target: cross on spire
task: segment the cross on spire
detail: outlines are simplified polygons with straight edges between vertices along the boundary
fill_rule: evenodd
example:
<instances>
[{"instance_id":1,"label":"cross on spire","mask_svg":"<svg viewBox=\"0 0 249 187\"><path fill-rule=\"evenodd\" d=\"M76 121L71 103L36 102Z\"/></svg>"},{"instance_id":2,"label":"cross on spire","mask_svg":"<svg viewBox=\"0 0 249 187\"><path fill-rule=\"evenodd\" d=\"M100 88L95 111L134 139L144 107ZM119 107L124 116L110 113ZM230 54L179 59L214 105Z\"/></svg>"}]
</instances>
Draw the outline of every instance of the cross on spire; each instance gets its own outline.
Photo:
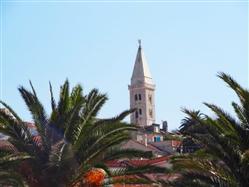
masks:
<instances>
[{"instance_id":1,"label":"cross on spire","mask_svg":"<svg viewBox=\"0 0 249 187\"><path fill-rule=\"evenodd\" d=\"M141 47L141 39L138 39L139 47Z\"/></svg>"}]
</instances>

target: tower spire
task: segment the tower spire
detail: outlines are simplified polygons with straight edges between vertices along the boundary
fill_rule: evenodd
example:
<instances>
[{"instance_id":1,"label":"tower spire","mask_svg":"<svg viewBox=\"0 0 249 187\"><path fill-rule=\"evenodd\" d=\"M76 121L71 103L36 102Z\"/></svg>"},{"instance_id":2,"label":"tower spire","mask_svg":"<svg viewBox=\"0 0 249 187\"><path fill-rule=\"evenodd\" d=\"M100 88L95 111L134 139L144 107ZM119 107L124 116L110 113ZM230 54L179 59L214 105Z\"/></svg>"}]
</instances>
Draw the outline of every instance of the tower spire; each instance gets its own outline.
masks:
<instances>
[{"instance_id":1,"label":"tower spire","mask_svg":"<svg viewBox=\"0 0 249 187\"><path fill-rule=\"evenodd\" d=\"M148 83L149 84L153 84L152 78L147 61L144 54L143 50L141 46L141 39L139 39L138 42L139 46L138 49L134 66L133 71L132 77L131 80L131 84L134 84L138 82Z\"/></svg>"},{"instance_id":2,"label":"tower spire","mask_svg":"<svg viewBox=\"0 0 249 187\"><path fill-rule=\"evenodd\" d=\"M131 116L131 123L136 124L137 124L141 127L149 126L155 122L155 103L154 96L155 86L152 80L152 77L144 54L141 45L141 41L139 38L138 42L139 46L138 48L134 66L132 75L131 80L131 84L129 85L130 97L130 108L135 108L138 110L136 111Z\"/></svg>"},{"instance_id":3,"label":"tower spire","mask_svg":"<svg viewBox=\"0 0 249 187\"><path fill-rule=\"evenodd\" d=\"M141 48L141 39L138 39L139 48Z\"/></svg>"}]
</instances>

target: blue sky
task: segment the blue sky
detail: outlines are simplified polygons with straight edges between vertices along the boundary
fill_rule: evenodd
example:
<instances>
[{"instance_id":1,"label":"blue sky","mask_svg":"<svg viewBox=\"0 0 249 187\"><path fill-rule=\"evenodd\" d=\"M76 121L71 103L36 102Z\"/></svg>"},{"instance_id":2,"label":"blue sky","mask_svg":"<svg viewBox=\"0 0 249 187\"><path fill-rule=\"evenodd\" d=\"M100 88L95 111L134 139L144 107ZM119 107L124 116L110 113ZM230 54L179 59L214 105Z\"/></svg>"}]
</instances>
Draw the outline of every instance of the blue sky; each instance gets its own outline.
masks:
<instances>
[{"instance_id":1,"label":"blue sky","mask_svg":"<svg viewBox=\"0 0 249 187\"><path fill-rule=\"evenodd\" d=\"M149 64L156 87L156 116L158 124L163 120L168 120L169 129L176 129L185 116L181 111L181 107L186 107L192 109L200 109L204 112L211 114L203 105L204 101L216 104L231 112L230 102L237 99L223 82L216 77L217 72L222 71L229 73L243 86L248 87L248 4L244 2L229 2L210 3L206 2L146 3L84 3L28 2L16 2L4 1L2 5L2 86L2 99L12 106L25 120L30 120L30 116L17 90L18 85L28 86L28 79L32 80L37 92L48 112L50 111L48 82L51 81L54 87L54 92L58 95L59 87L67 77L72 86L78 83L82 84L86 93L92 88L96 88L108 94L109 100L99 115L103 117L111 117L124 110L129 108L129 99L128 88L138 46L137 40L142 38L142 45Z\"/></svg>"}]
</instances>

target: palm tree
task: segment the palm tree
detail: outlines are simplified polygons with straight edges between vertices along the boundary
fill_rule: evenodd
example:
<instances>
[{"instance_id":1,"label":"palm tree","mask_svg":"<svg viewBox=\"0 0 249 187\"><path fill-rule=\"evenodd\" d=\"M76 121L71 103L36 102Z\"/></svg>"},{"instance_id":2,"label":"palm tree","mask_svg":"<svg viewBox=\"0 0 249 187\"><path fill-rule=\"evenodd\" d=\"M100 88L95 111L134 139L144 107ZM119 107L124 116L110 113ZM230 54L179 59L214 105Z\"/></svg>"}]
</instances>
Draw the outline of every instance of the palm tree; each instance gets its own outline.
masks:
<instances>
[{"instance_id":1,"label":"palm tree","mask_svg":"<svg viewBox=\"0 0 249 187\"><path fill-rule=\"evenodd\" d=\"M96 116L107 100L107 96L101 93L96 89L91 90L88 94L84 95L82 87L78 85L73 88L70 93L69 82L67 81L61 86L59 100L58 102L55 101L51 85L50 83L51 103L52 113L47 115L43 106L39 100L31 82L30 83L32 90L30 91L21 86L18 90L31 114L36 133L32 135L30 127L15 113L13 109L4 102L0 101L2 105L7 109L0 111L0 132L8 137L8 143L15 148L18 154L25 154L27 160L21 162L17 170L11 167L13 172L19 173L18 177L23 179L27 182L29 186L64 186L68 185L75 186L84 185L84 176L93 168L102 168L111 174L103 163L110 158L143 157L150 157L153 155L144 154L144 152L131 149L123 150L116 147L122 142L130 139L130 132L136 130L136 126L121 121L134 110L128 110L123 112L117 116L109 119L100 119ZM0 168L0 172L4 171L4 168Z\"/></svg>"},{"instance_id":2,"label":"palm tree","mask_svg":"<svg viewBox=\"0 0 249 187\"><path fill-rule=\"evenodd\" d=\"M188 115L181 127L181 131L185 136L190 137L196 142L202 146L203 148L192 154L187 154L174 157L172 161L175 170L182 174L180 179L175 182L175 186L188 186L192 185L201 186L222 186L245 187L249 186L249 91L241 86L230 76L224 73L219 73L218 77L222 79L237 95L240 103L231 102L236 116L234 117L229 114L219 107L213 104L203 103L214 112L215 116L214 118L196 111L191 111L184 108L184 112Z\"/></svg>"},{"instance_id":3,"label":"palm tree","mask_svg":"<svg viewBox=\"0 0 249 187\"><path fill-rule=\"evenodd\" d=\"M19 163L22 161L30 158L30 156L24 153L19 153L13 150L14 149L8 149L12 146L8 145L4 147L2 147L0 154L0 186L18 186L23 187L27 186L27 185L23 179L21 177L13 168L17 169Z\"/></svg>"}]
</instances>

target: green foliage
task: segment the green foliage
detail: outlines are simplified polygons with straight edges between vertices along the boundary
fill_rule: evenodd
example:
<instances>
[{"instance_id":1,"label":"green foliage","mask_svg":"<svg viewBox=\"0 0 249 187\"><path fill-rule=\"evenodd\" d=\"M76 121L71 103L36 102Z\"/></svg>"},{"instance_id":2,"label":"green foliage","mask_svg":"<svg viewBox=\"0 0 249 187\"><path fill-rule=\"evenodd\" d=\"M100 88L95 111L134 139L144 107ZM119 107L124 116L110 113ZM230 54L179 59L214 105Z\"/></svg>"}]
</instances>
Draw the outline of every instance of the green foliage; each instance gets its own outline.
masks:
<instances>
[{"instance_id":1,"label":"green foliage","mask_svg":"<svg viewBox=\"0 0 249 187\"><path fill-rule=\"evenodd\" d=\"M184 120L180 130L183 135L190 137L199 144L202 145L203 149L192 154L187 154L180 156L173 157L172 162L175 171L181 174L181 176L178 180L171 184L173 186L188 186L192 185L201 186L218 186L245 187L249 186L249 158L248 160L249 140L249 91L243 88L233 79L228 74L221 73L217 76L227 83L230 88L235 91L239 99L240 103L231 102L236 115L235 118L214 104L204 103L216 116L213 118L203 114L198 111L194 111L183 109L187 116Z\"/></svg>"},{"instance_id":2,"label":"green foliage","mask_svg":"<svg viewBox=\"0 0 249 187\"><path fill-rule=\"evenodd\" d=\"M6 150L6 149L0 151L0 186L15 186L26 187L27 185L22 178L14 169L17 169L20 162L21 161L28 159L32 158L31 157L25 153L17 153L11 149Z\"/></svg>"},{"instance_id":3,"label":"green foliage","mask_svg":"<svg viewBox=\"0 0 249 187\"><path fill-rule=\"evenodd\" d=\"M100 119L96 117L107 100L107 96L101 93L96 89L91 90L88 94L83 94L83 88L78 84L71 90L67 79L60 89L60 93L58 102L55 101L51 84L49 84L51 99L51 107L52 111L50 115L47 115L42 104L39 100L32 83L30 81L31 92L22 86L18 89L27 107L30 112L37 132L36 136L32 135L27 123L24 122L14 111L14 110L5 103L0 101L7 110L0 110L0 132L8 136L9 150L0 146L1 155L4 156L0 160L0 177L6 176L6 180L13 181L16 175L16 183L21 181L24 187L24 180L31 186L65 186L80 178L91 168L97 166L101 166L106 169L103 162L112 158L151 157L151 155L135 150L117 150L117 145L126 140L130 139L130 132L138 129L133 125L127 124L121 121L134 110L128 110L123 112L115 117L108 119ZM6 173L6 165L8 165L8 172ZM15 171L17 165L21 167ZM10 173L15 173L12 178ZM28 160L23 163L23 159ZM0 181L3 181L1 177Z\"/></svg>"},{"instance_id":4,"label":"green foliage","mask_svg":"<svg viewBox=\"0 0 249 187\"><path fill-rule=\"evenodd\" d=\"M105 185L114 184L114 183L125 184L132 184L135 186L137 183L138 185L145 184L155 184L159 185L161 183L157 179L156 177L155 180L151 179L148 175L157 173L158 175L159 173L162 174L168 173L171 171L170 170L164 167L155 166L151 165L137 166L135 167L130 165L124 161L123 165L124 164L127 164L127 166L119 169L113 170L115 171L110 171L112 178L106 181Z\"/></svg>"},{"instance_id":5,"label":"green foliage","mask_svg":"<svg viewBox=\"0 0 249 187\"><path fill-rule=\"evenodd\" d=\"M134 158L147 158L149 159L153 157L153 155L151 151L146 152L134 149L124 149L114 148L112 149L106 154L104 159L107 160L111 160L125 158L131 159Z\"/></svg>"},{"instance_id":6,"label":"green foliage","mask_svg":"<svg viewBox=\"0 0 249 187\"><path fill-rule=\"evenodd\" d=\"M184 138L180 135L176 134L167 134L165 135L164 135L163 139L164 141L169 140L173 140L182 141L183 139Z\"/></svg>"}]
</instances>

